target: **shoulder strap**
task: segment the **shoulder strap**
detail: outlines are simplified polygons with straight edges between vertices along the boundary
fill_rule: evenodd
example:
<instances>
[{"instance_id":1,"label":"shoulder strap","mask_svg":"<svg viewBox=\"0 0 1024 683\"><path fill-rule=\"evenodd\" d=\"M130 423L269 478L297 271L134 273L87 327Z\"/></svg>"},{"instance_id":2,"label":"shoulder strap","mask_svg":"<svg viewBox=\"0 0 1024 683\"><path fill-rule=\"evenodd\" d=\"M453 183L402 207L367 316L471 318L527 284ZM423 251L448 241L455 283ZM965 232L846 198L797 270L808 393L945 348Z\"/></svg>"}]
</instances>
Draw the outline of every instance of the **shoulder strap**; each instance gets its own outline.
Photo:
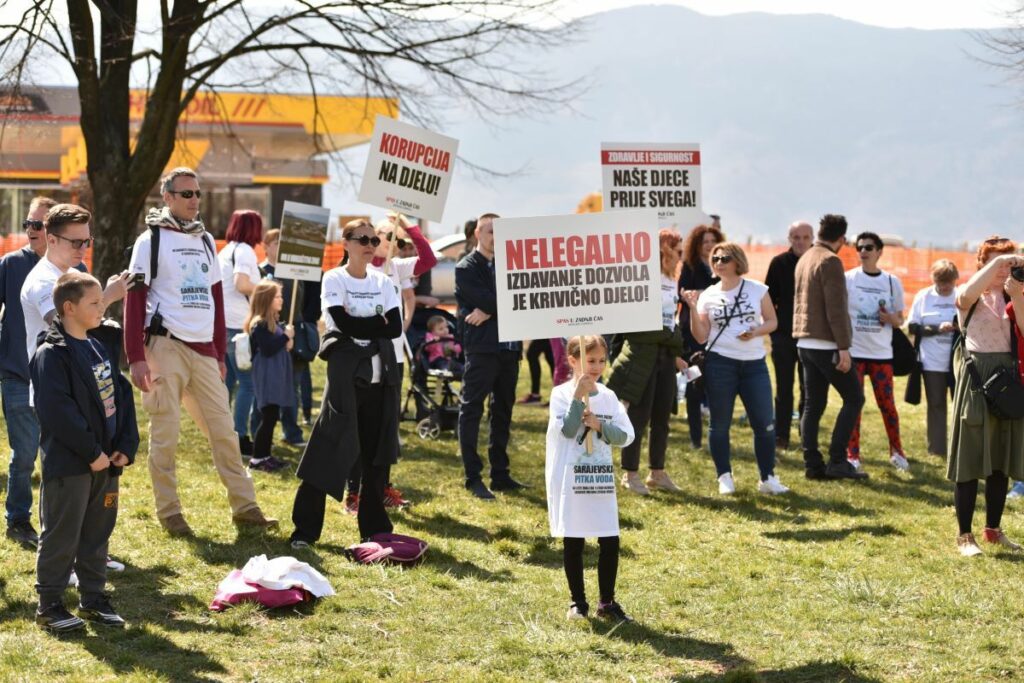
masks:
<instances>
[{"instance_id":1,"label":"shoulder strap","mask_svg":"<svg viewBox=\"0 0 1024 683\"><path fill-rule=\"evenodd\" d=\"M151 235L150 258L150 285L157 276L158 270L160 236L161 228L155 224L150 226Z\"/></svg>"},{"instance_id":2,"label":"shoulder strap","mask_svg":"<svg viewBox=\"0 0 1024 683\"><path fill-rule=\"evenodd\" d=\"M730 311L727 315L719 331L713 340L705 348L705 353L708 353L724 332L731 320L736 316L740 301L740 296L742 293L746 280L741 278L741 285L735 299L734 304Z\"/></svg>"}]
</instances>

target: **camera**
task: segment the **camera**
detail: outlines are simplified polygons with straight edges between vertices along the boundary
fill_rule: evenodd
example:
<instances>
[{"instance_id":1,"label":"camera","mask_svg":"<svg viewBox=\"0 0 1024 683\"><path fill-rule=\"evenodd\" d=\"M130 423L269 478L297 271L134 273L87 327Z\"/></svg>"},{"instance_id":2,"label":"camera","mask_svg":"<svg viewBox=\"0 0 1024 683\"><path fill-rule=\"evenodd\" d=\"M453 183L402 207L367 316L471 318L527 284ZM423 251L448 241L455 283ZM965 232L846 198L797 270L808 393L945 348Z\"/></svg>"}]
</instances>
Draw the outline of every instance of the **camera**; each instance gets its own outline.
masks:
<instances>
[{"instance_id":1,"label":"camera","mask_svg":"<svg viewBox=\"0 0 1024 683\"><path fill-rule=\"evenodd\" d=\"M1010 272L1012 278L1020 282L1024 283L1024 266L1014 266Z\"/></svg>"}]
</instances>

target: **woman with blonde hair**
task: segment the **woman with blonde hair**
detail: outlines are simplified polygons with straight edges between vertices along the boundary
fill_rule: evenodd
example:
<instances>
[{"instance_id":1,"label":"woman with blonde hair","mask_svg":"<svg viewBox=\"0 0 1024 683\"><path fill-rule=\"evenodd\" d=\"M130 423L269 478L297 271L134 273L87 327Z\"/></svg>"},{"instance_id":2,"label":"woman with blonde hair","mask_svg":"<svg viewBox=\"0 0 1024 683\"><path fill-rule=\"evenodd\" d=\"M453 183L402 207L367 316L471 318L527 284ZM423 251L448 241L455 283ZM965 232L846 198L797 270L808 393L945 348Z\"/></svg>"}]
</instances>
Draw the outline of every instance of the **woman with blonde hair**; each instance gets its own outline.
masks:
<instances>
[{"instance_id":1,"label":"woman with blonde hair","mask_svg":"<svg viewBox=\"0 0 1024 683\"><path fill-rule=\"evenodd\" d=\"M730 495L736 491L731 467L730 434L734 406L737 396L742 400L754 435L754 451L759 471L759 493L781 494L789 491L774 474L775 452L773 397L763 337L776 330L777 320L774 306L764 283L743 277L749 270L747 258L741 247L733 242L720 242L711 251L711 267L720 280L699 294L687 291L684 295L693 312L690 318L691 333L698 343L706 345L704 372L710 414L709 447L717 471L720 495Z\"/></svg>"}]
</instances>

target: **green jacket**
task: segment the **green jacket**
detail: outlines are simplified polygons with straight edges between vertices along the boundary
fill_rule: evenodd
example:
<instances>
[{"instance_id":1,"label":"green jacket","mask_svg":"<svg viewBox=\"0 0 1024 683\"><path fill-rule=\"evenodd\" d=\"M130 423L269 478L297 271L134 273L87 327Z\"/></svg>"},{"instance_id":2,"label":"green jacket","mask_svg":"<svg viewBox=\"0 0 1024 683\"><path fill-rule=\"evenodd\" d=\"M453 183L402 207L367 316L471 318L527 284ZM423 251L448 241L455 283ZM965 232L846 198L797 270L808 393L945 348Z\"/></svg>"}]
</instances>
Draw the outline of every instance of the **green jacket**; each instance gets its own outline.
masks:
<instances>
[{"instance_id":1,"label":"green jacket","mask_svg":"<svg viewBox=\"0 0 1024 683\"><path fill-rule=\"evenodd\" d=\"M632 404L639 402L654 373L660 349L666 349L674 357L682 357L684 348L682 337L678 331L662 330L625 334L622 348L612 365L606 386L614 392L619 400Z\"/></svg>"}]
</instances>

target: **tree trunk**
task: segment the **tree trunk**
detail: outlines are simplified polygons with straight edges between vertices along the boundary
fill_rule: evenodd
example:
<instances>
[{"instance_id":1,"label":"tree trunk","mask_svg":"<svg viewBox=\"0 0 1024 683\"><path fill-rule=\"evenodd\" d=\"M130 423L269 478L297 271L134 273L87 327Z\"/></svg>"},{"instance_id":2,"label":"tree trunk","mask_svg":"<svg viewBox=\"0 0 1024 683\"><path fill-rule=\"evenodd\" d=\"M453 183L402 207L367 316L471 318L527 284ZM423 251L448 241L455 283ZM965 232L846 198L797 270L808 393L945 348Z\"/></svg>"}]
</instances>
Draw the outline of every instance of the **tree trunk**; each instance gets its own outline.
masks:
<instances>
[{"instance_id":1,"label":"tree trunk","mask_svg":"<svg viewBox=\"0 0 1024 683\"><path fill-rule=\"evenodd\" d=\"M92 273L103 282L111 275L126 270L128 263L125 254L125 249L133 244L141 224L141 211L144 205L145 195L138 197L112 189L104 190L93 188L93 215L92 234L95 239L93 250Z\"/></svg>"}]
</instances>

